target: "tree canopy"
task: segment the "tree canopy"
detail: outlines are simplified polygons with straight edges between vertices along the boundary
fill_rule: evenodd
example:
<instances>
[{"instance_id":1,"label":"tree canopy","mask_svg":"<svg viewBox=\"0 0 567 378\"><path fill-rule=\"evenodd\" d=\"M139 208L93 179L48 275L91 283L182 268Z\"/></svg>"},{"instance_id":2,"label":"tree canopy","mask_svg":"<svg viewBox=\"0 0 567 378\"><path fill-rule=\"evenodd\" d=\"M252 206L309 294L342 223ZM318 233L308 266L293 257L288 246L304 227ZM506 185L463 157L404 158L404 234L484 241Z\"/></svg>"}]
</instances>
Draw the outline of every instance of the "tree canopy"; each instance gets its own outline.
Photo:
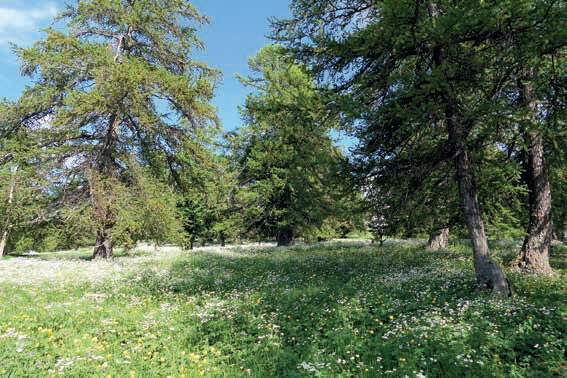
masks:
<instances>
[{"instance_id":1,"label":"tree canopy","mask_svg":"<svg viewBox=\"0 0 567 378\"><path fill-rule=\"evenodd\" d=\"M57 159L56 167L66 179L56 183L67 187L61 190L61 201L80 198L91 203L91 221L97 236L94 254L103 257L111 255L113 234L125 218L132 218L130 223L141 224L136 218L156 211L148 201L135 202L152 180L165 182L168 168L185 163L190 157L192 139L216 129L215 109L208 103L220 77L219 72L193 60L191 55L204 46L195 35L196 28L207 21L193 6L184 1L144 0L127 1L123 0L91 1L85 0L69 6L58 16L58 20L66 22L66 33L50 27L44 30L46 37L29 48L13 48L22 64L22 73L32 78L34 85L28 88L14 105L15 120L6 120L17 128L32 128L34 122L40 124L39 138L43 147L41 152ZM175 214L170 210L164 210L159 215ZM174 223L176 217L170 217L163 222ZM161 207L171 201L158 201ZM164 193L161 188L154 193Z\"/></svg>"}]
</instances>

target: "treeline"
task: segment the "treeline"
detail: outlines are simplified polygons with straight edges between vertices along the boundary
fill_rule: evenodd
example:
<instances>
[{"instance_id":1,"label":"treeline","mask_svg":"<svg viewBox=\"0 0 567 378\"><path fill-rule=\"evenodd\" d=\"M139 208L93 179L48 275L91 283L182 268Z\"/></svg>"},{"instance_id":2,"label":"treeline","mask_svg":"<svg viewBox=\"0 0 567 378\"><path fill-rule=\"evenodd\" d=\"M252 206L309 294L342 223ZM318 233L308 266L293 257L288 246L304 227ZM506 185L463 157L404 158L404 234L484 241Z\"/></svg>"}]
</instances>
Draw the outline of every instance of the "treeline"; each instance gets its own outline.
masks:
<instances>
[{"instance_id":1,"label":"treeline","mask_svg":"<svg viewBox=\"0 0 567 378\"><path fill-rule=\"evenodd\" d=\"M467 0L456 1L292 0L290 20L272 20L271 36L276 44L264 47L249 63L251 76L239 80L252 91L241 108L244 127L223 135L211 101L222 73L193 59L195 51L203 47L195 32L207 19L185 1L145 0L81 1L67 7L57 20L66 22L65 32L49 28L45 38L28 49L13 47L25 74L33 83L17 100L0 103L2 253L26 249L71 248L95 243L94 257L111 257L113 245L133 246L139 240L174 243L191 248L195 242L276 239L279 245L290 245L298 236L307 240L331 238L368 227L376 237L430 235L430 247L446 247L449 229L472 240L477 285L498 296L510 296L508 280L489 252L487 236L525 239L512 268L551 274L549 251L552 237L561 237L567 220L567 133L565 125L567 79L565 5L559 0L491 1ZM349 132L358 142L347 156L333 139L333 131Z\"/></svg>"}]
</instances>

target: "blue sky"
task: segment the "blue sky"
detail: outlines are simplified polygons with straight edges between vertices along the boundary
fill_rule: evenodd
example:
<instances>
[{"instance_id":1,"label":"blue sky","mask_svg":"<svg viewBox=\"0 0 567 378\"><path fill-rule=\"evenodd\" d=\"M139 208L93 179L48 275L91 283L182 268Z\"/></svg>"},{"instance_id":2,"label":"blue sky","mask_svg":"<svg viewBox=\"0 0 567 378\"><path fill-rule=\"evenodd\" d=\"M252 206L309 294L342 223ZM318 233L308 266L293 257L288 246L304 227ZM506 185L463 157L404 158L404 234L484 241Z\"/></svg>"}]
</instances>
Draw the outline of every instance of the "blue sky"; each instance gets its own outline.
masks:
<instances>
[{"instance_id":1,"label":"blue sky","mask_svg":"<svg viewBox=\"0 0 567 378\"><path fill-rule=\"evenodd\" d=\"M289 0L193 0L192 4L202 13L210 17L211 24L204 26L198 35L206 44L206 51L200 54L198 59L223 72L224 77L222 86L217 90L217 96L213 102L218 109L225 131L240 126L240 117L236 107L242 103L247 92L235 78L235 74L247 74L247 59L255 54L261 47L270 42L265 36L269 31L268 18L272 16L283 18L289 15ZM0 0L0 97L16 98L28 82L19 76L18 63L9 49L8 42L13 42L26 47L42 36L36 30L50 25L52 19L58 10L62 9L65 1L11 0Z\"/></svg>"}]
</instances>

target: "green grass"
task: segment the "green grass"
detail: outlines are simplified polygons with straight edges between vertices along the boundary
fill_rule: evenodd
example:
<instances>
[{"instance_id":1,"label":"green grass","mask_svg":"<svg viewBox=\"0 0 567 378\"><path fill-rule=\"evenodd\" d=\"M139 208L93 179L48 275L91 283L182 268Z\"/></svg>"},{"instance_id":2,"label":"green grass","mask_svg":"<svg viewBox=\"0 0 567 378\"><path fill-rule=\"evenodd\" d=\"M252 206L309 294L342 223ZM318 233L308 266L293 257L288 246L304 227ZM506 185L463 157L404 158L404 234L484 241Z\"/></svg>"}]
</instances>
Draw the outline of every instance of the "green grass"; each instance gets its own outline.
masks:
<instances>
[{"instance_id":1,"label":"green grass","mask_svg":"<svg viewBox=\"0 0 567 378\"><path fill-rule=\"evenodd\" d=\"M508 273L518 295L508 301L495 301L475 292L469 247L460 243L443 252L428 252L419 243L386 241L382 247L354 242L292 248L209 248L186 253L173 248L137 250L109 261L88 261L89 250L11 258L0 260L0 377L41 376L111 376L115 377L270 376L382 376L497 376L562 376L566 375L567 287L565 264L567 248L555 244L553 252L557 276L550 278ZM502 261L514 256L515 246L505 243L496 243L492 246Z\"/></svg>"}]
</instances>

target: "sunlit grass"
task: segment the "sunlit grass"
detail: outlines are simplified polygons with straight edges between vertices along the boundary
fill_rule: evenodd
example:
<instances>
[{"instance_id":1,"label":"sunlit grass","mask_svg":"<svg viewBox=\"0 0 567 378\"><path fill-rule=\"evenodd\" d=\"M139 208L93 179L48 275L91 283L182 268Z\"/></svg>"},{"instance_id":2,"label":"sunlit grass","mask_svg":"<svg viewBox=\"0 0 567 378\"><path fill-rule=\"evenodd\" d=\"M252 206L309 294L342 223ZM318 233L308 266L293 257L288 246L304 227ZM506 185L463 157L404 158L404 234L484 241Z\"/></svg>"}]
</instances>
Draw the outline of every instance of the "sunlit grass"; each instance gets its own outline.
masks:
<instances>
[{"instance_id":1,"label":"sunlit grass","mask_svg":"<svg viewBox=\"0 0 567 378\"><path fill-rule=\"evenodd\" d=\"M553 279L508 273L518 295L509 301L497 302L475 292L469 249L460 243L448 250L428 253L418 241L403 242L387 241L381 246L348 241L285 249L265 246L211 247L187 253L175 248L144 248L131 252L120 252L113 261L89 261L90 249L0 260L0 376L110 375L115 376L284 376L318 375L331 376L482 376L564 376L567 323L567 286L564 262L567 247L554 245L554 265L558 273ZM492 246L503 261L513 255L515 246L507 242Z\"/></svg>"}]
</instances>

